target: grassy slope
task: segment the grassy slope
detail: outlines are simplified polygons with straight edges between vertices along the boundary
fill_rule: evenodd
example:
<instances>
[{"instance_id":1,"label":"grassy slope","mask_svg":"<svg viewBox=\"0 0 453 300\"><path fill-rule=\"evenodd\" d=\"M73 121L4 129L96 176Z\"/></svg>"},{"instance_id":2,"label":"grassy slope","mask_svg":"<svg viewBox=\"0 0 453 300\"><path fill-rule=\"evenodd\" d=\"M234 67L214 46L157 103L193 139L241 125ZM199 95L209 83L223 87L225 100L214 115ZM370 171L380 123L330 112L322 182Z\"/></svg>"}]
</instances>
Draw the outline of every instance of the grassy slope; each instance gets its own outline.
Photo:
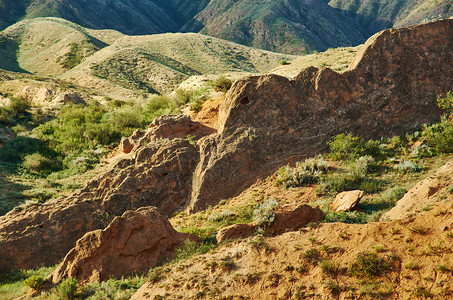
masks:
<instances>
[{"instance_id":1,"label":"grassy slope","mask_svg":"<svg viewBox=\"0 0 453 300\"><path fill-rule=\"evenodd\" d=\"M285 55L254 49L218 39L198 34L168 34L144 36L126 36L113 30L90 30L65 20L54 18L40 18L17 23L0 33L0 51L6 59L0 61L0 68L15 71L29 72L42 76L59 76L64 79L71 80L101 91L111 90L114 97L130 97L139 90L150 93L159 92L168 92L190 76L204 74L221 74L227 72L246 72L251 73L266 72L277 66L280 60L293 60L295 56Z\"/></svg>"}]
</instances>

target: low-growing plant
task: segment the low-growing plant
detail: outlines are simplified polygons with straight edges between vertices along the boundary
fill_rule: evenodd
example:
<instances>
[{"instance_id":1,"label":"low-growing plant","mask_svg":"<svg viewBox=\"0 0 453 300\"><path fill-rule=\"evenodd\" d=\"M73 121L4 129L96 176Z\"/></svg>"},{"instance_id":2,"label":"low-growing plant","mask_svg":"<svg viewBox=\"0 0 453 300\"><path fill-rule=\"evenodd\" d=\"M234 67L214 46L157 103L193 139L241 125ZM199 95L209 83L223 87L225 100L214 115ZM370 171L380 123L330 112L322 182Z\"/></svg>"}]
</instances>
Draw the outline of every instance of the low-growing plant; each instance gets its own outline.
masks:
<instances>
[{"instance_id":1,"label":"low-growing plant","mask_svg":"<svg viewBox=\"0 0 453 300\"><path fill-rule=\"evenodd\" d=\"M61 168L60 163L46 157L39 153L34 153L25 156L23 160L22 167L27 171L33 174L43 175L47 175Z\"/></svg>"},{"instance_id":2,"label":"low-growing plant","mask_svg":"<svg viewBox=\"0 0 453 300\"><path fill-rule=\"evenodd\" d=\"M44 281L45 281L43 277L32 275L34 276L31 276L26 279L25 278L24 284L35 290L39 290L43 288L44 286Z\"/></svg>"},{"instance_id":3,"label":"low-growing plant","mask_svg":"<svg viewBox=\"0 0 453 300\"><path fill-rule=\"evenodd\" d=\"M375 252L362 252L357 255L356 260L351 266L350 270L352 274L356 276L360 276L365 275L369 277L378 276L383 274L391 270L393 260L388 257L382 257L378 256Z\"/></svg>"},{"instance_id":4,"label":"low-growing plant","mask_svg":"<svg viewBox=\"0 0 453 300\"><path fill-rule=\"evenodd\" d=\"M338 264L328 259L323 259L319 264L320 267L324 274L325 274L334 278L337 277L340 272L340 268Z\"/></svg>"},{"instance_id":5,"label":"low-growing plant","mask_svg":"<svg viewBox=\"0 0 453 300\"><path fill-rule=\"evenodd\" d=\"M275 216L275 212L274 210L278 205L278 203L276 199L271 197L272 198L267 199L264 203L258 205L256 209L254 210L253 214L253 218L254 222L256 222L258 226L267 226L271 224L274 220Z\"/></svg>"},{"instance_id":6,"label":"low-growing plant","mask_svg":"<svg viewBox=\"0 0 453 300\"><path fill-rule=\"evenodd\" d=\"M212 249L213 245L214 244L203 242L199 242L193 241L186 239L181 246L176 249L175 257L174 260L177 261L185 260L193 256L198 254L202 254L206 253Z\"/></svg>"},{"instance_id":7,"label":"low-growing plant","mask_svg":"<svg viewBox=\"0 0 453 300\"><path fill-rule=\"evenodd\" d=\"M396 169L401 172L404 173L413 173L420 172L423 168L415 163L405 160L396 165Z\"/></svg>"},{"instance_id":8,"label":"low-growing plant","mask_svg":"<svg viewBox=\"0 0 453 300\"><path fill-rule=\"evenodd\" d=\"M334 136L331 140L327 142L330 150L329 157L335 160L351 160L356 159L362 156L371 156L375 158L380 157L382 154L380 150L380 145L379 141L374 141L372 140L366 141L359 137L353 135L350 133L348 134L341 134Z\"/></svg>"},{"instance_id":9,"label":"low-growing plant","mask_svg":"<svg viewBox=\"0 0 453 300\"><path fill-rule=\"evenodd\" d=\"M304 162L297 162L295 167L291 167L288 165L279 169L277 177L275 181L277 185L281 185L287 188L305 186L318 182L321 178L323 174L327 173L329 166L327 162L320 157L306 159Z\"/></svg>"},{"instance_id":10,"label":"low-growing plant","mask_svg":"<svg viewBox=\"0 0 453 300\"><path fill-rule=\"evenodd\" d=\"M221 76L217 78L213 83L214 90L218 92L227 92L231 87L233 82L229 79L224 76Z\"/></svg>"},{"instance_id":11,"label":"low-growing plant","mask_svg":"<svg viewBox=\"0 0 453 300\"><path fill-rule=\"evenodd\" d=\"M57 287L57 293L61 300L71 300L76 298L77 290L77 280L74 278L70 278L63 280Z\"/></svg>"},{"instance_id":12,"label":"low-growing plant","mask_svg":"<svg viewBox=\"0 0 453 300\"><path fill-rule=\"evenodd\" d=\"M425 125L423 129L422 134L426 140L426 144L433 149L438 153L453 153L453 121L448 120L446 117L442 117L441 122L430 125Z\"/></svg>"}]
</instances>

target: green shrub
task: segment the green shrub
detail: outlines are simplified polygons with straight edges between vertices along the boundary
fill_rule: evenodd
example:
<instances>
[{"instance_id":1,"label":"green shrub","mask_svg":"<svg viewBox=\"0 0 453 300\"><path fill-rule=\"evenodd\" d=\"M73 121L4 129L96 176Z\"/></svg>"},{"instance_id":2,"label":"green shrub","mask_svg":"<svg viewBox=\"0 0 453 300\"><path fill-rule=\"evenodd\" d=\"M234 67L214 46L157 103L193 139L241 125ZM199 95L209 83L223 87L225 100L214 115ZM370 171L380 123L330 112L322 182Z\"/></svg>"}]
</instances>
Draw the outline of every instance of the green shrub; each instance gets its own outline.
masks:
<instances>
[{"instance_id":1,"label":"green shrub","mask_svg":"<svg viewBox=\"0 0 453 300\"><path fill-rule=\"evenodd\" d=\"M277 177L275 183L278 185L282 185L286 188L297 187L304 186L319 182L323 174L327 172L329 167L328 163L320 157L316 158L311 158L307 159L303 162L297 162L295 167L286 166L281 168L278 172Z\"/></svg>"},{"instance_id":2,"label":"green shrub","mask_svg":"<svg viewBox=\"0 0 453 300\"><path fill-rule=\"evenodd\" d=\"M285 60L280 60L279 64L282 65L289 65L289 62Z\"/></svg>"},{"instance_id":3,"label":"green shrub","mask_svg":"<svg viewBox=\"0 0 453 300\"><path fill-rule=\"evenodd\" d=\"M379 182L367 178L367 175L371 168L374 163L374 159L370 156L364 156L349 164L346 168L346 172L339 175L331 176L324 179L319 186L317 192L321 194L329 194L338 193L351 190L360 189L367 193L371 193L376 192L379 188Z\"/></svg>"},{"instance_id":4,"label":"green shrub","mask_svg":"<svg viewBox=\"0 0 453 300\"><path fill-rule=\"evenodd\" d=\"M33 275L33 276L28 277L24 282L24 284L35 290L39 290L43 288L44 286L44 281L45 281L43 277Z\"/></svg>"},{"instance_id":5,"label":"green shrub","mask_svg":"<svg viewBox=\"0 0 453 300\"><path fill-rule=\"evenodd\" d=\"M275 213L274 209L278 206L278 202L274 198L270 198L261 204L259 204L253 213L253 220L259 225L257 226L265 225L263 226L269 225L273 222L275 217Z\"/></svg>"},{"instance_id":6,"label":"green shrub","mask_svg":"<svg viewBox=\"0 0 453 300\"><path fill-rule=\"evenodd\" d=\"M357 255L356 260L351 266L351 273L356 276L362 276L364 275L369 277L381 275L391 270L394 257L380 257L374 252L362 252Z\"/></svg>"},{"instance_id":7,"label":"green shrub","mask_svg":"<svg viewBox=\"0 0 453 300\"><path fill-rule=\"evenodd\" d=\"M420 172L423 168L415 163L410 162L410 161L405 160L396 165L396 168L397 170L403 173L411 173Z\"/></svg>"},{"instance_id":8,"label":"green shrub","mask_svg":"<svg viewBox=\"0 0 453 300\"><path fill-rule=\"evenodd\" d=\"M13 115L13 117L19 117L19 116L27 114L30 108L30 105L26 99L22 98L15 98L11 97L11 102L9 106L9 108Z\"/></svg>"},{"instance_id":9,"label":"green shrub","mask_svg":"<svg viewBox=\"0 0 453 300\"><path fill-rule=\"evenodd\" d=\"M4 146L0 148L0 160L12 164L20 164L24 156L35 153L39 153L47 157L56 157L57 153L48 147L46 143L41 140L34 138L19 136L12 140L9 140Z\"/></svg>"},{"instance_id":10,"label":"green shrub","mask_svg":"<svg viewBox=\"0 0 453 300\"><path fill-rule=\"evenodd\" d=\"M12 114L10 110L4 107L0 107L0 124L2 124L8 126L12 125L13 123L13 119Z\"/></svg>"},{"instance_id":11,"label":"green shrub","mask_svg":"<svg viewBox=\"0 0 453 300\"><path fill-rule=\"evenodd\" d=\"M444 110L451 116L453 116L453 93L450 91L446 94L445 98L439 98L437 99L437 103L438 107Z\"/></svg>"},{"instance_id":12,"label":"green shrub","mask_svg":"<svg viewBox=\"0 0 453 300\"><path fill-rule=\"evenodd\" d=\"M77 290L77 280L74 278L68 278L70 279L66 279L60 283L57 287L57 293L60 298L64 300L71 300L76 298Z\"/></svg>"},{"instance_id":13,"label":"green shrub","mask_svg":"<svg viewBox=\"0 0 453 300\"><path fill-rule=\"evenodd\" d=\"M224 76L220 76L214 81L213 86L215 91L220 92L227 92L231 87L233 82L229 79Z\"/></svg>"},{"instance_id":14,"label":"green shrub","mask_svg":"<svg viewBox=\"0 0 453 300\"><path fill-rule=\"evenodd\" d=\"M349 134L341 134L334 136L331 140L327 142L330 150L329 157L335 160L351 160L356 159L361 156L371 156L375 158L379 158L382 154L380 149L380 145L379 141L374 141L372 140L366 141L359 137L353 136L350 132Z\"/></svg>"},{"instance_id":15,"label":"green shrub","mask_svg":"<svg viewBox=\"0 0 453 300\"><path fill-rule=\"evenodd\" d=\"M213 244L208 243L204 242L200 243L195 241L193 241L186 239L181 246L176 249L175 259L176 261L185 260L195 255L200 254L204 254L211 250L213 246Z\"/></svg>"},{"instance_id":16,"label":"green shrub","mask_svg":"<svg viewBox=\"0 0 453 300\"><path fill-rule=\"evenodd\" d=\"M428 146L434 149L438 153L453 153L453 122L452 122L445 118L442 118L441 122L431 125L424 126L422 134L425 138Z\"/></svg>"},{"instance_id":17,"label":"green shrub","mask_svg":"<svg viewBox=\"0 0 453 300\"><path fill-rule=\"evenodd\" d=\"M26 155L23 160L22 167L29 172L32 173L44 175L47 175L54 171L58 170L58 165L55 161L44 156L39 153L33 153L35 154Z\"/></svg>"}]
</instances>

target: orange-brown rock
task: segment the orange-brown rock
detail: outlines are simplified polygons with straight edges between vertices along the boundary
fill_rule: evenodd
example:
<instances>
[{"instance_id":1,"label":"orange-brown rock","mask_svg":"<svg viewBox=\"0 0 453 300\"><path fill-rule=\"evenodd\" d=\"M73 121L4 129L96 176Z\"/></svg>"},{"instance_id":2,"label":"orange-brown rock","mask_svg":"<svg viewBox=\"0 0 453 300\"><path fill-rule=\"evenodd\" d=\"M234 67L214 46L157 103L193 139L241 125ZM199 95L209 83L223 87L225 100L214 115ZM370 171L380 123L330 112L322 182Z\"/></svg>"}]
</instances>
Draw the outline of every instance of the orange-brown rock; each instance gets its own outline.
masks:
<instances>
[{"instance_id":1,"label":"orange-brown rock","mask_svg":"<svg viewBox=\"0 0 453 300\"><path fill-rule=\"evenodd\" d=\"M269 226L261 226L262 228L267 234L272 235L280 234L284 232L296 230L312 222L320 222L324 216L323 212L318 208L314 208L308 205L301 205L296 207L292 207L284 206L277 209L275 215L274 221ZM228 240L230 240L249 237L255 233L259 226L255 223L251 223L247 224L237 224L226 227L219 231L216 238L218 243Z\"/></svg>"},{"instance_id":2,"label":"orange-brown rock","mask_svg":"<svg viewBox=\"0 0 453 300\"><path fill-rule=\"evenodd\" d=\"M375 35L367 41L348 71L339 74L327 68L307 68L292 80L276 75L252 76L236 82L228 93L220 108L218 134L203 139L199 155L201 159L195 173L189 211L197 211L236 195L250 185L259 177L266 177L292 157L302 158L326 149L326 141L336 134L348 132L367 138L389 137L407 133L414 125L432 121L439 117L440 111L436 105L436 98L453 88L453 20L443 20L412 27L386 30Z\"/></svg>"},{"instance_id":3,"label":"orange-brown rock","mask_svg":"<svg viewBox=\"0 0 453 300\"><path fill-rule=\"evenodd\" d=\"M22 210L17 209L0 218L0 272L12 270L26 269L58 263L85 233L98 229L105 228L115 216L121 216L126 210L135 210L141 207L158 206L165 215L184 208L188 204L191 187L192 175L198 161L198 154L195 147L186 140L179 139L169 140L165 139L150 143L135 150L125 158L118 161L105 173L88 183L86 187L76 194L67 198L54 200L40 205L36 205Z\"/></svg>"},{"instance_id":4,"label":"orange-brown rock","mask_svg":"<svg viewBox=\"0 0 453 300\"><path fill-rule=\"evenodd\" d=\"M381 220L393 220L402 219L417 212L420 212L424 210L430 210L437 206L450 201L453 200L453 161L450 161L443 166L434 174L418 183L407 192L397 203L392 209L382 215Z\"/></svg>"},{"instance_id":5,"label":"orange-brown rock","mask_svg":"<svg viewBox=\"0 0 453 300\"><path fill-rule=\"evenodd\" d=\"M347 191L339 193L336 197L334 202L329 205L330 209L335 212L343 212L350 211L356 208L362 198L364 194L364 192L359 190L355 190L353 191Z\"/></svg>"},{"instance_id":6,"label":"orange-brown rock","mask_svg":"<svg viewBox=\"0 0 453 300\"><path fill-rule=\"evenodd\" d=\"M199 241L198 237L189 234L179 233L173 228L165 216L156 207L147 207L132 211L127 211L121 217L117 217L103 230L96 230L88 233L78 240L75 247L68 253L60 266L47 278L55 285L66 278L76 278L80 284L106 280L112 276L119 277L146 270L153 267L166 257L170 257L182 240L190 238Z\"/></svg>"}]
</instances>

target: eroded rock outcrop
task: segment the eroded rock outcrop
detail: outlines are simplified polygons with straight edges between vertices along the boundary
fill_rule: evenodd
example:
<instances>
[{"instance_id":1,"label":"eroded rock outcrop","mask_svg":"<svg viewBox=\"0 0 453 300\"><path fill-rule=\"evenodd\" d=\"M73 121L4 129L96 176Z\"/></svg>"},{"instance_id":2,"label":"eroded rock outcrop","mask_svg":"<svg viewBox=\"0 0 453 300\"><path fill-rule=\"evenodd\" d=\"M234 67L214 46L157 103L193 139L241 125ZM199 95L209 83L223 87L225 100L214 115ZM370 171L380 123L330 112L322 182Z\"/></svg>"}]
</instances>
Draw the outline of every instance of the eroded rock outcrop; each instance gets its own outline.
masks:
<instances>
[{"instance_id":1,"label":"eroded rock outcrop","mask_svg":"<svg viewBox=\"0 0 453 300\"><path fill-rule=\"evenodd\" d=\"M326 146L325 142L335 134L349 132L367 138L389 137L410 131L414 125L434 121L440 114L435 99L453 88L453 20L445 20L407 28L386 30L377 34L368 40L347 72L339 74L327 68L307 68L292 80L276 75L252 76L235 83L220 108L218 135L204 139L200 151L201 161L194 176L192 195L189 211L197 211L217 203L219 199L232 197L253 183L257 177L267 176L291 157L300 158L322 151Z\"/></svg>"},{"instance_id":2,"label":"eroded rock outcrop","mask_svg":"<svg viewBox=\"0 0 453 300\"><path fill-rule=\"evenodd\" d=\"M76 242L76 246L68 253L60 266L47 279L54 284L60 283L64 278L76 278L80 284L106 280L112 276L119 277L141 271L145 271L159 263L163 257L170 257L182 240L189 239L199 240L198 237L188 234L176 232L163 214L156 207L147 207L132 211L127 211L120 217L116 217L106 229L89 232Z\"/></svg>"},{"instance_id":3,"label":"eroded rock outcrop","mask_svg":"<svg viewBox=\"0 0 453 300\"><path fill-rule=\"evenodd\" d=\"M54 264L61 260L82 236L89 231L105 228L115 216L121 216L126 210L135 210L141 207L157 206L166 214L183 209L189 201L191 187L192 175L198 161L198 154L195 146L191 144L186 140L178 139L171 140L163 139L141 147L117 162L105 173L91 181L82 191L68 198L55 200L21 210L17 209L0 218L0 247L2 255L0 255L0 272L30 268Z\"/></svg>"}]
</instances>

